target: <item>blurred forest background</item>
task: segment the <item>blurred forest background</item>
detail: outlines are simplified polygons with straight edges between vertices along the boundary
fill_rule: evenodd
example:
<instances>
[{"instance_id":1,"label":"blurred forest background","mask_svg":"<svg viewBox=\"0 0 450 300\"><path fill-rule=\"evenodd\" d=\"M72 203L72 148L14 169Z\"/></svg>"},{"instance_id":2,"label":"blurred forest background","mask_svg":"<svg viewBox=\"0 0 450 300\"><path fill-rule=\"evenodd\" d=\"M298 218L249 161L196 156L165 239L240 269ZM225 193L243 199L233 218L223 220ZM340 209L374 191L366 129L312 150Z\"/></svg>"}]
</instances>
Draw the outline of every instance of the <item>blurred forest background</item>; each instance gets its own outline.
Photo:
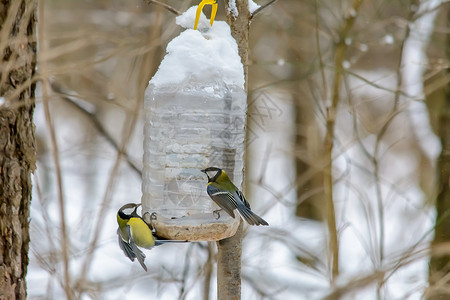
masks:
<instances>
[{"instance_id":1,"label":"blurred forest background","mask_svg":"<svg viewBox=\"0 0 450 300\"><path fill-rule=\"evenodd\" d=\"M450 5L449 1L385 0L279 0L253 17L250 29L246 196L255 211L270 223L269 228L246 228L243 244L242 267L242 299L432 299L433 295L450 296L448 253L450 248L445 242L448 190L450 123L449 61ZM143 93L164 55L167 43L182 30L175 22L176 13L146 0L50 0L38 2L38 85L35 114L37 153L37 167L33 177L30 260L27 278L29 299L59 299L70 295L75 299L216 299L215 264L216 245L207 243L162 246L146 252L148 273L124 257L117 244L115 215L119 207L128 202L140 202L143 129ZM163 0L181 13L201 1ZM217 20L225 20L223 1L219 1ZM431 253L442 256L433 259L429 273ZM256 0L261 6L270 1ZM446 150L439 161L442 146Z\"/></svg>"}]
</instances>

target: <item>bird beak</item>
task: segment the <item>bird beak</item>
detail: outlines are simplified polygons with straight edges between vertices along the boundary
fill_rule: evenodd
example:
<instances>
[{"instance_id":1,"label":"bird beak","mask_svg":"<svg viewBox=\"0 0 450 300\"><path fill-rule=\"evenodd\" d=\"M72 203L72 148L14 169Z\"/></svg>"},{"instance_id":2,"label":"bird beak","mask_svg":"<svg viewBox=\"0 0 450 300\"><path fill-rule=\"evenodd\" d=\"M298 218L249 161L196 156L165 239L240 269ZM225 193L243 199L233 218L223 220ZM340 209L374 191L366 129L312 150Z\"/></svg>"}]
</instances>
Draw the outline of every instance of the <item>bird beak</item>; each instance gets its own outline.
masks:
<instances>
[{"instance_id":1,"label":"bird beak","mask_svg":"<svg viewBox=\"0 0 450 300\"><path fill-rule=\"evenodd\" d=\"M206 169L202 169L204 170L201 170L201 172L205 173L208 179L209 182L210 178L207 172L206 173Z\"/></svg>"}]
</instances>

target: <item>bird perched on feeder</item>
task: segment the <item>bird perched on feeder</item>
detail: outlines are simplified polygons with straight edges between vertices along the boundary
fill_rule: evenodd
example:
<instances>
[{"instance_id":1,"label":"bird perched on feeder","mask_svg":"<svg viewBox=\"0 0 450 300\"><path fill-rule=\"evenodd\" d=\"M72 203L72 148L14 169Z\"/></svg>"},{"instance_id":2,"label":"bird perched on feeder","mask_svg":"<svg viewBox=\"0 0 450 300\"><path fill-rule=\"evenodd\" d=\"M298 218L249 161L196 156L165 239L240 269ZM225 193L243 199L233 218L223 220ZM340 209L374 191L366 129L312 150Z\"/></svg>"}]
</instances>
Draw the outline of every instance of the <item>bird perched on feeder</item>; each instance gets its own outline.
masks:
<instances>
[{"instance_id":1,"label":"bird perched on feeder","mask_svg":"<svg viewBox=\"0 0 450 300\"><path fill-rule=\"evenodd\" d=\"M234 210L237 209L242 218L250 225L269 225L266 221L251 211L250 205L242 193L233 183L229 178L225 171L216 167L210 167L200 171L206 174L208 178L207 189L207 193L211 198L219 207L227 212L231 217L235 218Z\"/></svg>"},{"instance_id":2,"label":"bird perched on feeder","mask_svg":"<svg viewBox=\"0 0 450 300\"><path fill-rule=\"evenodd\" d=\"M136 258L146 272L147 268L144 262L146 256L138 247L149 249L153 248L154 246L158 246L165 243L176 242L185 242L187 241L165 240L159 240L157 236L137 213L137 209L141 204L129 203L122 206L117 213L117 220L119 227L117 231L119 244L125 255L132 261ZM134 209L129 215L124 211L130 209Z\"/></svg>"},{"instance_id":3,"label":"bird perched on feeder","mask_svg":"<svg viewBox=\"0 0 450 300\"><path fill-rule=\"evenodd\" d=\"M202 10L205 5L212 5L212 8L210 20L210 25L212 26L214 21L217 10L218 5L216 0L202 0L197 9L196 14L195 22L194 26L194 30L197 30L197 26L199 21L200 15Z\"/></svg>"}]
</instances>

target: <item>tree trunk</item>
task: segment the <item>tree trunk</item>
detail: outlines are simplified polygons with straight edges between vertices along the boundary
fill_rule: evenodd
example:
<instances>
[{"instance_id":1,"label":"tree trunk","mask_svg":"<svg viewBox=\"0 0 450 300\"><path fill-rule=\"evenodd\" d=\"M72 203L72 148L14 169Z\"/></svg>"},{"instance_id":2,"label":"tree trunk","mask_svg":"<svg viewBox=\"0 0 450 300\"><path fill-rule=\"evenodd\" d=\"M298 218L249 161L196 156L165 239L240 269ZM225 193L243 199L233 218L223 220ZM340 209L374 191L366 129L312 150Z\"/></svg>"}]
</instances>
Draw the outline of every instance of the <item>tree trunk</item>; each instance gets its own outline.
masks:
<instances>
[{"instance_id":1,"label":"tree trunk","mask_svg":"<svg viewBox=\"0 0 450 300\"><path fill-rule=\"evenodd\" d=\"M318 152L312 153L312 149L308 149L307 140L312 135L308 132L310 128L314 132L319 132L314 119L314 108L306 101L301 97L302 93L298 93L299 96L295 97L296 111L296 116L295 125L297 129L296 133L295 150L297 154L296 159L297 199L296 216L320 221L324 220L323 209L324 205L323 172L310 162L317 161ZM316 150L321 150L321 154L324 149L313 149Z\"/></svg>"},{"instance_id":2,"label":"tree trunk","mask_svg":"<svg viewBox=\"0 0 450 300\"><path fill-rule=\"evenodd\" d=\"M441 141L442 148L437 167L439 174L438 181L439 187L436 202L436 214L435 235L432 247L436 248L445 243L450 243L450 84L447 84L443 89L444 98L438 108L437 132ZM450 283L448 276L450 272L450 252L447 246L442 255L434 253L431 258L429 268L429 276L430 290L429 288L427 299L447 299L449 296L448 287ZM450 60L450 34L447 34L446 43L446 57ZM450 4L447 7L447 27L450 26ZM445 73L449 74L448 69Z\"/></svg>"},{"instance_id":3,"label":"tree trunk","mask_svg":"<svg viewBox=\"0 0 450 300\"><path fill-rule=\"evenodd\" d=\"M438 246L446 242L450 242L450 188L449 184L450 180L450 86L446 93L445 106L439 119L439 134L442 145L442 151L438 160L439 182L439 192L436 201L436 217L435 234L433 246ZM441 282L446 278L450 272L450 251L446 250L444 255L433 255L430 262L430 266L429 279L431 288L430 291L431 296L427 299L444 299L445 294L448 298L448 286L450 282ZM440 285L443 289L443 293L440 292Z\"/></svg>"},{"instance_id":4,"label":"tree trunk","mask_svg":"<svg viewBox=\"0 0 450 300\"><path fill-rule=\"evenodd\" d=\"M34 0L1 0L0 5L0 54L2 58L0 65L0 211L0 299L26 299L26 284L25 279L28 264L29 232L29 220L31 193L31 173L35 168L35 147L33 118L35 85L32 81L36 63L35 11L36 5Z\"/></svg>"},{"instance_id":5,"label":"tree trunk","mask_svg":"<svg viewBox=\"0 0 450 300\"><path fill-rule=\"evenodd\" d=\"M243 222L242 219L235 236L217 242L218 251L217 256L217 273L218 299L223 300L236 300L241 298L241 263ZM245 85L244 89L248 95L248 43L250 15L248 5L248 0L236 0L236 6L239 14L236 18L230 13L228 0L225 4L227 15L227 22L230 26L232 35L237 43L242 63L244 67Z\"/></svg>"}]
</instances>

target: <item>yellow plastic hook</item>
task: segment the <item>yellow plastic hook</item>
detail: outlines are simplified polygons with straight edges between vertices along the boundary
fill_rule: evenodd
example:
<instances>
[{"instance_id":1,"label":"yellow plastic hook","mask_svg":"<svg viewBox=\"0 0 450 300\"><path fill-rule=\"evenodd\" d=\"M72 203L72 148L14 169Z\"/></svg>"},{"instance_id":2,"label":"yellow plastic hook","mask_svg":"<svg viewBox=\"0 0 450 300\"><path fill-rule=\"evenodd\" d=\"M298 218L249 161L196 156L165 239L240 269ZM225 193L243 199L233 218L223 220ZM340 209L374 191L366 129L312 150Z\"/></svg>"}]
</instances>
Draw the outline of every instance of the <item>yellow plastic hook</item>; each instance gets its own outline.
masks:
<instances>
[{"instance_id":1,"label":"yellow plastic hook","mask_svg":"<svg viewBox=\"0 0 450 300\"><path fill-rule=\"evenodd\" d=\"M197 9L196 14L195 22L194 26L194 30L196 30L200 16L202 10L205 5L212 5L212 8L210 20L210 25L212 26L214 21L217 10L218 5L216 1L217 0L202 0Z\"/></svg>"}]
</instances>

